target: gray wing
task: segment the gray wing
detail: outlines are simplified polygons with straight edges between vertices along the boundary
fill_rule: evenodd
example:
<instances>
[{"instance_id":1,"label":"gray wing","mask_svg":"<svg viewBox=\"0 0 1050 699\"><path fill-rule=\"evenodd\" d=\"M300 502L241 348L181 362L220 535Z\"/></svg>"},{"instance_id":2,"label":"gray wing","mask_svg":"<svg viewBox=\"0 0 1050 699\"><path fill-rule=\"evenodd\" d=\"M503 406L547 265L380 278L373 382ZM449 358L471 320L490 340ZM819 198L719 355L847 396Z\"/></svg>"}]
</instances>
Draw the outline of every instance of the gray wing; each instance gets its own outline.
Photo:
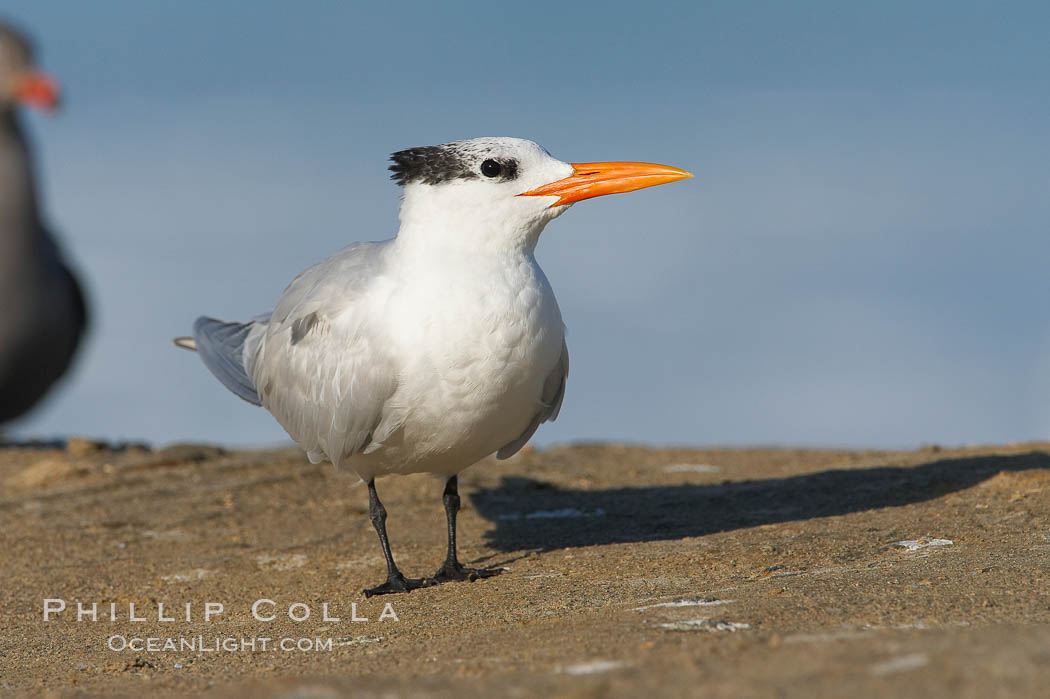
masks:
<instances>
[{"instance_id":1,"label":"gray wing","mask_svg":"<svg viewBox=\"0 0 1050 699\"><path fill-rule=\"evenodd\" d=\"M556 420L560 411L564 395L569 369L569 356L566 343L563 339L562 352L558 362L545 381L541 398L542 402L542 407L525 430L517 439L498 450L497 459L507 459L519 451L528 441L542 423Z\"/></svg>"},{"instance_id":2,"label":"gray wing","mask_svg":"<svg viewBox=\"0 0 1050 699\"><path fill-rule=\"evenodd\" d=\"M358 303L368 295L377 293L384 281L387 241L377 243L356 243L303 272L290 284L275 307L258 344L250 354L246 367L264 405L316 463L326 456L338 466L342 460L358 452L368 453L378 448L403 424L405 413L387 404L397 387L397 369L385 352L388 343L378 304Z\"/></svg>"}]
</instances>

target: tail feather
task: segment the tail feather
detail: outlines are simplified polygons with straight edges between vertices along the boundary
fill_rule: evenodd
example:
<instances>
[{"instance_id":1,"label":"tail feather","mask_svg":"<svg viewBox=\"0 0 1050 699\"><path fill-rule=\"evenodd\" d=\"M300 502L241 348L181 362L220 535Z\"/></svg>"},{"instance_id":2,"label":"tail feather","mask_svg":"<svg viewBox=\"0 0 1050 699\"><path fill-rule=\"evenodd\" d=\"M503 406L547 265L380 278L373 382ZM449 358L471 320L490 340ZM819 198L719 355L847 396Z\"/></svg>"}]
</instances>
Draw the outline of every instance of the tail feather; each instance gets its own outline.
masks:
<instances>
[{"instance_id":1,"label":"tail feather","mask_svg":"<svg viewBox=\"0 0 1050 699\"><path fill-rule=\"evenodd\" d=\"M255 387L244 366L244 344L255 322L244 323L226 322L206 317L200 317L195 321L193 338L177 338L176 345L189 349L196 349L205 365L220 382L240 398L256 405L262 405Z\"/></svg>"}]
</instances>

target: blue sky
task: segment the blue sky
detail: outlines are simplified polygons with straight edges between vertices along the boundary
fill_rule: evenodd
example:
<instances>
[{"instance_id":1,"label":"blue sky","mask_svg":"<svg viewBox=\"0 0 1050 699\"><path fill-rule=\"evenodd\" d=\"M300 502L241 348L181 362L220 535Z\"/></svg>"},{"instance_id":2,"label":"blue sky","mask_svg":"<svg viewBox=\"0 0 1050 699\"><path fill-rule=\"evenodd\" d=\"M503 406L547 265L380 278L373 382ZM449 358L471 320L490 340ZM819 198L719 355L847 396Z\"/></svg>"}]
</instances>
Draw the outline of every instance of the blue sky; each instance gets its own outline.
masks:
<instances>
[{"instance_id":1,"label":"blue sky","mask_svg":"<svg viewBox=\"0 0 1050 699\"><path fill-rule=\"evenodd\" d=\"M110 439L270 444L286 438L272 417L226 393L195 358L169 344L199 313L238 320L267 310L296 272L352 241L393 236L399 191L386 177L387 155L405 147L494 134L532 138L564 160L647 160L685 167L697 175L685 183L582 203L547 228L538 251L568 324L572 371L561 417L535 438L539 445L593 439L666 444L764 444L888 446L1014 441L1050 437L1050 128L1049 5L1044 3L892 2L475 3L63 2L14 0L3 14L31 30L41 47L41 64L61 80L67 107L57 118L31 116L47 213L87 281L97 320L76 372L14 434L25 437L77 434Z\"/></svg>"}]
</instances>

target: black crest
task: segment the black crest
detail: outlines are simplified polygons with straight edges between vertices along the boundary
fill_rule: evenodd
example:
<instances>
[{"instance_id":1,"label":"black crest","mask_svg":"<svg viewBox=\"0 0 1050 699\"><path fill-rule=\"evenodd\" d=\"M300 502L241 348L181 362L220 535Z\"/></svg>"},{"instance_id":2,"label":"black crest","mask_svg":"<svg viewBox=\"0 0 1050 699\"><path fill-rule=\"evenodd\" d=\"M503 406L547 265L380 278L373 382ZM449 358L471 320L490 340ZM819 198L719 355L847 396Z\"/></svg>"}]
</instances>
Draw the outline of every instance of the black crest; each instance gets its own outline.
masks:
<instances>
[{"instance_id":1,"label":"black crest","mask_svg":"<svg viewBox=\"0 0 1050 699\"><path fill-rule=\"evenodd\" d=\"M433 185L457 179L475 179L480 177L473 165L473 159L467 152L452 145L441 145L412 148L394 153L391 157L392 164L389 169L392 173L391 178L401 185L420 183Z\"/></svg>"}]
</instances>

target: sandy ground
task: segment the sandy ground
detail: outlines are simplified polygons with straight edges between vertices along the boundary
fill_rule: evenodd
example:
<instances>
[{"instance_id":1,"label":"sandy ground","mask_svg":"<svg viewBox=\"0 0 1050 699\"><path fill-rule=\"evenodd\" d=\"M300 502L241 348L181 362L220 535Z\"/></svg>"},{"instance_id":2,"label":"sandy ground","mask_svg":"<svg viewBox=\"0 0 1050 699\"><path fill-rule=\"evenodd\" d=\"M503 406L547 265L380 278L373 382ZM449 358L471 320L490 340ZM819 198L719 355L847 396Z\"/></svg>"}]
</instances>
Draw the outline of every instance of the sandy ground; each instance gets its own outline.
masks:
<instances>
[{"instance_id":1,"label":"sandy ground","mask_svg":"<svg viewBox=\"0 0 1050 699\"><path fill-rule=\"evenodd\" d=\"M897 453L761 449L653 450L608 444L524 452L510 461L481 463L462 475L461 557L510 569L497 578L439 586L396 596L365 599L360 590L383 580L384 566L366 510L367 491L327 465L311 466L297 450L240 453L189 444L158 451L133 446L117 451L76 440L66 449L0 448L0 688L22 694L224 695L297 697L362 696L868 696L982 697L1047 695L1050 669L1050 444ZM439 481L419 476L380 480L395 556L408 575L431 574L442 560L445 534ZM67 608L43 621L45 599L63 600ZM77 618L77 603L97 609L98 621ZM223 604L223 612L204 619L208 602ZM236 645L256 639L254 652Z\"/></svg>"}]
</instances>

